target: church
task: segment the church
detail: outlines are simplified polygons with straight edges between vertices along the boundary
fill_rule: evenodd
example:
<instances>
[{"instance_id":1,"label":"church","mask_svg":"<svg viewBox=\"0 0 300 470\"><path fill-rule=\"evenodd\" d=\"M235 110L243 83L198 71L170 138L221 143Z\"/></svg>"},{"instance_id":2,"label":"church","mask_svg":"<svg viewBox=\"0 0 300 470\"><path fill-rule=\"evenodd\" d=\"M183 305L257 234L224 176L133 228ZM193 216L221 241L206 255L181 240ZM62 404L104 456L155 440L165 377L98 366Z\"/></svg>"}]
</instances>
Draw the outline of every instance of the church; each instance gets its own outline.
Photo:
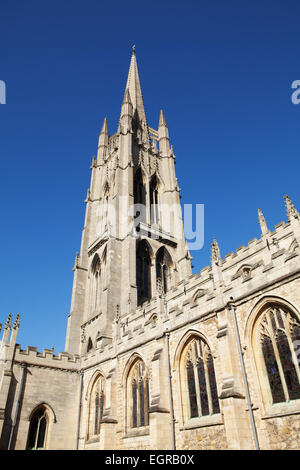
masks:
<instances>
[{"instance_id":1,"label":"church","mask_svg":"<svg viewBox=\"0 0 300 470\"><path fill-rule=\"evenodd\" d=\"M17 341L20 319L10 314L2 328L0 347L0 448L12 450L38 449L53 450L255 450L300 449L300 215L289 197L284 196L288 220L270 230L260 208L257 215L262 235L222 258L217 240L211 242L211 263L198 274L192 274L191 257L185 238L179 190L175 170L175 158L164 113L160 111L157 129L148 125L143 100L135 50L133 49L117 132L110 136L106 117L99 136L97 155L91 162L91 183L85 200L86 208L80 251L75 256L72 298L66 333L65 351L55 355L53 350L45 349L41 352L34 347L21 348Z\"/></svg>"}]
</instances>

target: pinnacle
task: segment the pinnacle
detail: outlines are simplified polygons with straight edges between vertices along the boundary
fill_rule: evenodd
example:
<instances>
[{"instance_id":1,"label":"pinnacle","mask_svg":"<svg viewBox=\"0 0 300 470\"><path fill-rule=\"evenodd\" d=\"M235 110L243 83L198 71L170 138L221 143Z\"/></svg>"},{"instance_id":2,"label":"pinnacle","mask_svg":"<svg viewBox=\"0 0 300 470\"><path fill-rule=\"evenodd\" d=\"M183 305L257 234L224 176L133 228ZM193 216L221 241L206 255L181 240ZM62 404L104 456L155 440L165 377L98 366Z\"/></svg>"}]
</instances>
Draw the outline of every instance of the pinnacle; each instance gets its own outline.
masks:
<instances>
[{"instance_id":1,"label":"pinnacle","mask_svg":"<svg viewBox=\"0 0 300 470\"><path fill-rule=\"evenodd\" d=\"M5 326L5 328L10 328L11 325L12 315L10 312L9 314L6 321Z\"/></svg>"},{"instance_id":2,"label":"pinnacle","mask_svg":"<svg viewBox=\"0 0 300 470\"><path fill-rule=\"evenodd\" d=\"M18 329L20 325L20 315L21 314L17 313L16 319L13 325L13 329Z\"/></svg>"},{"instance_id":3,"label":"pinnacle","mask_svg":"<svg viewBox=\"0 0 300 470\"><path fill-rule=\"evenodd\" d=\"M213 239L213 243L211 243L211 254L212 262L216 263L220 263L218 262L221 261L220 250L218 243L215 237Z\"/></svg>"},{"instance_id":4,"label":"pinnacle","mask_svg":"<svg viewBox=\"0 0 300 470\"><path fill-rule=\"evenodd\" d=\"M267 234L269 231L267 226L266 221L261 209L259 207L258 209L258 218L261 229L263 235Z\"/></svg>"},{"instance_id":5,"label":"pinnacle","mask_svg":"<svg viewBox=\"0 0 300 470\"><path fill-rule=\"evenodd\" d=\"M108 130L107 118L105 117L102 128L100 134L104 134L109 135Z\"/></svg>"},{"instance_id":6,"label":"pinnacle","mask_svg":"<svg viewBox=\"0 0 300 470\"><path fill-rule=\"evenodd\" d=\"M264 216L262 211L259 207L257 210L258 210L258 214L259 220L264 220Z\"/></svg>"},{"instance_id":7,"label":"pinnacle","mask_svg":"<svg viewBox=\"0 0 300 470\"><path fill-rule=\"evenodd\" d=\"M164 126L168 127L167 126L166 121L162 110L160 112L159 127Z\"/></svg>"},{"instance_id":8,"label":"pinnacle","mask_svg":"<svg viewBox=\"0 0 300 470\"><path fill-rule=\"evenodd\" d=\"M293 203L288 195L285 195L284 197L285 201L288 218L289 221L293 218L299 219L299 214Z\"/></svg>"}]
</instances>

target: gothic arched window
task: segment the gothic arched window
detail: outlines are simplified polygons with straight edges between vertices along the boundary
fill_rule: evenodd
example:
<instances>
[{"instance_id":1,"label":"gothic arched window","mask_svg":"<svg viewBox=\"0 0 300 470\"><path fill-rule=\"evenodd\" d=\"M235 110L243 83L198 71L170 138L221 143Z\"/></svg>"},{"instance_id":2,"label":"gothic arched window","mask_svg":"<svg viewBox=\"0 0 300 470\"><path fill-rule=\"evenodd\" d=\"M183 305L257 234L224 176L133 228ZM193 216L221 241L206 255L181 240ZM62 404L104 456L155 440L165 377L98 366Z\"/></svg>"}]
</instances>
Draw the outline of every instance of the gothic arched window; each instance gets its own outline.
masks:
<instances>
[{"instance_id":1,"label":"gothic arched window","mask_svg":"<svg viewBox=\"0 0 300 470\"><path fill-rule=\"evenodd\" d=\"M90 396L89 405L89 411L88 434L88 438L99 435L100 433L100 428L103 416L104 404L105 397L104 390L104 379L101 374L95 381L92 388Z\"/></svg>"},{"instance_id":2,"label":"gothic arched window","mask_svg":"<svg viewBox=\"0 0 300 470\"><path fill-rule=\"evenodd\" d=\"M182 356L181 365L182 385L186 395L182 401L186 404L185 414L188 419L216 414L220 412L218 396L213 357L207 343L203 341L200 337L194 336L188 342L183 351Z\"/></svg>"},{"instance_id":3,"label":"gothic arched window","mask_svg":"<svg viewBox=\"0 0 300 470\"><path fill-rule=\"evenodd\" d=\"M137 290L138 304L141 305L145 301L151 298L151 264L150 249L148 243L144 240L137 242L136 261L136 272Z\"/></svg>"},{"instance_id":4,"label":"gothic arched window","mask_svg":"<svg viewBox=\"0 0 300 470\"><path fill-rule=\"evenodd\" d=\"M97 312L100 307L101 289L101 263L98 254L96 254L93 259L91 266L90 283L90 299L89 297L90 305L90 313L92 314Z\"/></svg>"},{"instance_id":5,"label":"gothic arched window","mask_svg":"<svg viewBox=\"0 0 300 470\"><path fill-rule=\"evenodd\" d=\"M128 400L127 405L129 413L128 414L128 420L130 428L135 428L144 427L149 425L149 380L147 375L145 366L142 360L138 359L132 366L128 375L127 384L127 398Z\"/></svg>"},{"instance_id":6,"label":"gothic arched window","mask_svg":"<svg viewBox=\"0 0 300 470\"><path fill-rule=\"evenodd\" d=\"M170 289L172 280L171 275L172 260L170 255L168 251L167 251L165 247L161 247L158 251L156 257L156 279L160 282L163 293L166 293Z\"/></svg>"},{"instance_id":7,"label":"gothic arched window","mask_svg":"<svg viewBox=\"0 0 300 470\"><path fill-rule=\"evenodd\" d=\"M260 358L262 359L265 381L267 382L270 395L270 401L274 404L293 400L300 399L300 359L297 355L297 349L300 344L300 322L292 312L287 308L283 306L274 304L267 307L260 316L256 326L256 337L260 350Z\"/></svg>"},{"instance_id":8,"label":"gothic arched window","mask_svg":"<svg viewBox=\"0 0 300 470\"><path fill-rule=\"evenodd\" d=\"M46 438L49 419L47 410L44 406L40 406L33 414L30 421L29 434L28 433L27 449L32 450L36 450L45 449Z\"/></svg>"},{"instance_id":9,"label":"gothic arched window","mask_svg":"<svg viewBox=\"0 0 300 470\"><path fill-rule=\"evenodd\" d=\"M150 183L150 215L151 223L156 224L157 224L159 220L158 199L158 185L156 176L153 176Z\"/></svg>"},{"instance_id":10,"label":"gothic arched window","mask_svg":"<svg viewBox=\"0 0 300 470\"><path fill-rule=\"evenodd\" d=\"M143 182L143 178L141 169L139 168L136 172L134 178L134 202L135 206L134 211L134 218L138 218L139 220L140 221L145 222L146 220L146 196L145 187Z\"/></svg>"}]
</instances>

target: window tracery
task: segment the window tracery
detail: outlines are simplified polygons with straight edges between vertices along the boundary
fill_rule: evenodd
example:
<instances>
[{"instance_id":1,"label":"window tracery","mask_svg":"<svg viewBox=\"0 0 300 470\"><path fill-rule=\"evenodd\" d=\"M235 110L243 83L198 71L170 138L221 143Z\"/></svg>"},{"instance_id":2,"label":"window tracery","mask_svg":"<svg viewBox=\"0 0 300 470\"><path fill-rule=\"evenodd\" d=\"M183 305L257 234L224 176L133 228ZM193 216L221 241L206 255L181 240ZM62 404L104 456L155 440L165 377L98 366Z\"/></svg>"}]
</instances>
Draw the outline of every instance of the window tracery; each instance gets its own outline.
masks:
<instances>
[{"instance_id":1,"label":"window tracery","mask_svg":"<svg viewBox=\"0 0 300 470\"><path fill-rule=\"evenodd\" d=\"M194 418L216 414L220 412L213 357L207 344L199 337L193 337L186 346L183 353L182 373L187 397L187 418Z\"/></svg>"},{"instance_id":2,"label":"window tracery","mask_svg":"<svg viewBox=\"0 0 300 470\"><path fill-rule=\"evenodd\" d=\"M272 404L287 402L291 400L300 399L300 374L299 359L297 356L297 348L300 343L300 322L287 308L277 305L270 305L260 317L257 328L257 332L266 376L271 398Z\"/></svg>"},{"instance_id":3,"label":"window tracery","mask_svg":"<svg viewBox=\"0 0 300 470\"><path fill-rule=\"evenodd\" d=\"M127 383L129 419L129 424L131 428L137 428L144 427L149 425L149 380L143 360L138 359L132 367L129 373Z\"/></svg>"},{"instance_id":4,"label":"window tracery","mask_svg":"<svg viewBox=\"0 0 300 470\"><path fill-rule=\"evenodd\" d=\"M100 429L103 416L104 404L105 400L104 387L104 379L101 374L96 380L91 391L89 405L89 421L88 438L99 435L100 433Z\"/></svg>"},{"instance_id":5,"label":"window tracery","mask_svg":"<svg viewBox=\"0 0 300 470\"><path fill-rule=\"evenodd\" d=\"M34 412L31 418L30 423L28 438L27 449L32 450L38 450L45 449L45 444L49 418L46 408L43 405Z\"/></svg>"}]
</instances>

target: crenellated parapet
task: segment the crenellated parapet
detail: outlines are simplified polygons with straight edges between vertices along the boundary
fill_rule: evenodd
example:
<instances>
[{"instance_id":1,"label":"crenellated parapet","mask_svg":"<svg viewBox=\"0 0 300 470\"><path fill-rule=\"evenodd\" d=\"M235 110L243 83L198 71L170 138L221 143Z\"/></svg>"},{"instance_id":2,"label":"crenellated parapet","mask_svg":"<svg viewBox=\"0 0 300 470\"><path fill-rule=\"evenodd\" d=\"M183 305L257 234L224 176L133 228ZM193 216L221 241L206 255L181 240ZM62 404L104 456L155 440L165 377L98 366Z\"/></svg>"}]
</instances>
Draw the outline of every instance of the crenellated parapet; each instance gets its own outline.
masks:
<instances>
[{"instance_id":1,"label":"crenellated parapet","mask_svg":"<svg viewBox=\"0 0 300 470\"><path fill-rule=\"evenodd\" d=\"M70 354L66 352L59 352L56 356L53 349L45 349L40 353L37 348L32 346L27 346L26 350L21 349L21 345L17 343L15 350L14 363L25 363L31 366L54 368L55 369L66 370L72 372L77 372L80 367L80 357L75 354Z\"/></svg>"},{"instance_id":2,"label":"crenellated parapet","mask_svg":"<svg viewBox=\"0 0 300 470\"><path fill-rule=\"evenodd\" d=\"M276 277L292 273L298 269L299 259L299 234L300 224L297 217L298 213L289 200L288 210L289 222L281 222L275 226L273 231L269 230L261 210L259 210L259 222L262 231L261 238L254 238L245 246L243 245L237 248L235 252L231 252L221 259L218 250L218 262L216 262L216 250L212 244L212 266L215 278L216 264L218 267L218 276L221 277L224 283L219 292L235 292L234 297L244 295L249 291L255 289L255 285L260 288L269 282L275 282Z\"/></svg>"}]
</instances>

